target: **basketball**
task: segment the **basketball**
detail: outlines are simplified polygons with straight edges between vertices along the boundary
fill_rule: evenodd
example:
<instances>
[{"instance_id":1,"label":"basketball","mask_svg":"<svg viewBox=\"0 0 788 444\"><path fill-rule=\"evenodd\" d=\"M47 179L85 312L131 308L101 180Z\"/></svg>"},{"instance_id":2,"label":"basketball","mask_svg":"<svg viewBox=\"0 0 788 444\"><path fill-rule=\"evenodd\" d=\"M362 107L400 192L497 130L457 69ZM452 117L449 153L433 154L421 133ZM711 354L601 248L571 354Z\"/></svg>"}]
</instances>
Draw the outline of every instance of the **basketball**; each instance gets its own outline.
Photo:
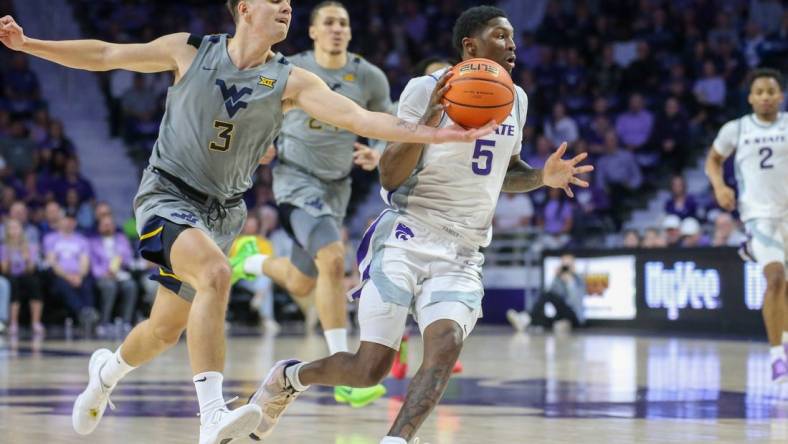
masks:
<instances>
[{"instance_id":1,"label":"basketball","mask_svg":"<svg viewBox=\"0 0 788 444\"><path fill-rule=\"evenodd\" d=\"M489 59L475 58L461 62L452 68L454 74L448 82L451 86L443 98L443 104L448 105L447 112L450 118L456 123L466 128L479 128L494 119L499 125L506 119L512 110L515 94L513 83L509 74L503 67Z\"/></svg>"}]
</instances>

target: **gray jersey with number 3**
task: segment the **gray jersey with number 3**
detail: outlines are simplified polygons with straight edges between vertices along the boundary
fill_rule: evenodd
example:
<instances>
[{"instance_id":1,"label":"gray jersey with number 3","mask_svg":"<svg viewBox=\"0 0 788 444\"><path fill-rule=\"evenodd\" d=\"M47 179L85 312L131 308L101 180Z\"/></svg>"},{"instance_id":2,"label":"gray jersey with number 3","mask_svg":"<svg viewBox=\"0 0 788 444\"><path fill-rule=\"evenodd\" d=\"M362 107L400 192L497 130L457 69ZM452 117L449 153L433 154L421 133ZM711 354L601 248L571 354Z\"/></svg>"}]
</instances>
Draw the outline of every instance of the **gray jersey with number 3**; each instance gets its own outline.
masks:
<instances>
[{"instance_id":1,"label":"gray jersey with number 3","mask_svg":"<svg viewBox=\"0 0 788 444\"><path fill-rule=\"evenodd\" d=\"M245 191L252 186L252 175L260 159L279 132L283 118L282 97L292 66L285 57L277 53L263 65L243 70L236 69L227 52L228 35L210 35L202 38L194 61L179 83L168 89L165 112L149 163L180 178L194 188L223 200Z\"/></svg>"}]
</instances>

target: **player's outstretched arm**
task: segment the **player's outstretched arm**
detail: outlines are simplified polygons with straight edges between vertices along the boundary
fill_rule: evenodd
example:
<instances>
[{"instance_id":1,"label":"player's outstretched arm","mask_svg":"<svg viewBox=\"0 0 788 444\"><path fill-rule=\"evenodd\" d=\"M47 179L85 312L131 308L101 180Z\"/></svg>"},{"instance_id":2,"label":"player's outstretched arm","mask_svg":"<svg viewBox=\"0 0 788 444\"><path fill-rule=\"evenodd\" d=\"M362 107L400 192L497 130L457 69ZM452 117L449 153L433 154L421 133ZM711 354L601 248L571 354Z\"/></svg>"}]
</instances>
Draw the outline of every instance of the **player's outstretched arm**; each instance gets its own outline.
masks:
<instances>
[{"instance_id":1,"label":"player's outstretched arm","mask_svg":"<svg viewBox=\"0 0 788 444\"><path fill-rule=\"evenodd\" d=\"M590 165L578 165L587 157L587 153L582 153L571 159L562 159L568 146L565 141L546 161L544 168L540 170L532 168L516 156L511 157L509 168L505 177L502 191L509 192L527 192L545 185L554 188L562 188L569 197L574 197L570 185L587 188L589 184L575 176L593 171L594 167Z\"/></svg>"},{"instance_id":2,"label":"player's outstretched arm","mask_svg":"<svg viewBox=\"0 0 788 444\"><path fill-rule=\"evenodd\" d=\"M707 156L705 164L705 170L706 174L709 179L713 189L716 201L720 207L728 211L734 211L736 204L735 191L724 182L723 164L727 158L712 147Z\"/></svg>"},{"instance_id":3,"label":"player's outstretched arm","mask_svg":"<svg viewBox=\"0 0 788 444\"><path fill-rule=\"evenodd\" d=\"M456 141L471 141L488 134L494 130L495 125L491 123L479 129L466 130L460 127L436 128L405 121L389 114L364 110L353 101L329 89L325 82L314 74L294 66L285 91L284 99L316 119L368 138L391 141L425 143L440 143Z\"/></svg>"},{"instance_id":4,"label":"player's outstretched arm","mask_svg":"<svg viewBox=\"0 0 788 444\"><path fill-rule=\"evenodd\" d=\"M67 67L93 71L104 71L120 69L146 73L177 70L176 48L187 48L188 33L180 33L168 35L144 44L114 44L97 40L77 40L53 41L33 39L25 35L22 27L10 16L0 17L0 41L10 49L27 53Z\"/></svg>"}]
</instances>

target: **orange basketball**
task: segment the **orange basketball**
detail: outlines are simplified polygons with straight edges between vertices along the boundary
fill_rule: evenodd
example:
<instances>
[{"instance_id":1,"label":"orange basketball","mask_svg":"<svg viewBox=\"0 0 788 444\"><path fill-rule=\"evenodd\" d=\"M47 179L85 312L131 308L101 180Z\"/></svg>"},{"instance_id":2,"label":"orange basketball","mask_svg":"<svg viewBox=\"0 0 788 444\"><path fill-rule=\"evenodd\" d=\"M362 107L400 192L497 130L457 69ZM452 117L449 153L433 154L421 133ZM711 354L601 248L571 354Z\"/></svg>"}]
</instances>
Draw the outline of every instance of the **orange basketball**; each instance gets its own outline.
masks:
<instances>
[{"instance_id":1,"label":"orange basketball","mask_svg":"<svg viewBox=\"0 0 788 444\"><path fill-rule=\"evenodd\" d=\"M500 124L505 121L512 109L515 97L515 91L510 75L503 67L489 59L475 58L461 62L453 67L454 74L449 81L451 87L444 96L443 101L444 105L450 104L447 110L449 117L458 124L466 128L478 128L493 120Z\"/></svg>"}]
</instances>

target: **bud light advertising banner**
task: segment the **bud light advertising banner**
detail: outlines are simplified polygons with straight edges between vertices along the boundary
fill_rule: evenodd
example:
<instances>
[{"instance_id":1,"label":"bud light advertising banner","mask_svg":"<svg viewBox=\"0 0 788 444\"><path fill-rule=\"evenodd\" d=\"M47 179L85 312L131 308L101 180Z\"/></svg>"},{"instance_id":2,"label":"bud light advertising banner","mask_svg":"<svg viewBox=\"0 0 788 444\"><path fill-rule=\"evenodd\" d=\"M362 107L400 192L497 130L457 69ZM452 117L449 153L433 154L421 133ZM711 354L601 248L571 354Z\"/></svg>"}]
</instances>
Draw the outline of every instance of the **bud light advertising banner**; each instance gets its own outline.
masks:
<instances>
[{"instance_id":1,"label":"bud light advertising banner","mask_svg":"<svg viewBox=\"0 0 788 444\"><path fill-rule=\"evenodd\" d=\"M638 328L697 330L761 335L763 331L761 311L765 281L757 264L742 261L734 248L720 247L694 248L589 250L546 252L543 258L544 286L548 289L561 254L575 255L575 269L580 273L586 271L586 282L607 279L607 284L599 284L605 296L597 300L593 294L587 294L584 303L591 324L603 325L607 324ZM633 273L634 266L634 287L623 284ZM626 318L623 314L633 314Z\"/></svg>"}]
</instances>

